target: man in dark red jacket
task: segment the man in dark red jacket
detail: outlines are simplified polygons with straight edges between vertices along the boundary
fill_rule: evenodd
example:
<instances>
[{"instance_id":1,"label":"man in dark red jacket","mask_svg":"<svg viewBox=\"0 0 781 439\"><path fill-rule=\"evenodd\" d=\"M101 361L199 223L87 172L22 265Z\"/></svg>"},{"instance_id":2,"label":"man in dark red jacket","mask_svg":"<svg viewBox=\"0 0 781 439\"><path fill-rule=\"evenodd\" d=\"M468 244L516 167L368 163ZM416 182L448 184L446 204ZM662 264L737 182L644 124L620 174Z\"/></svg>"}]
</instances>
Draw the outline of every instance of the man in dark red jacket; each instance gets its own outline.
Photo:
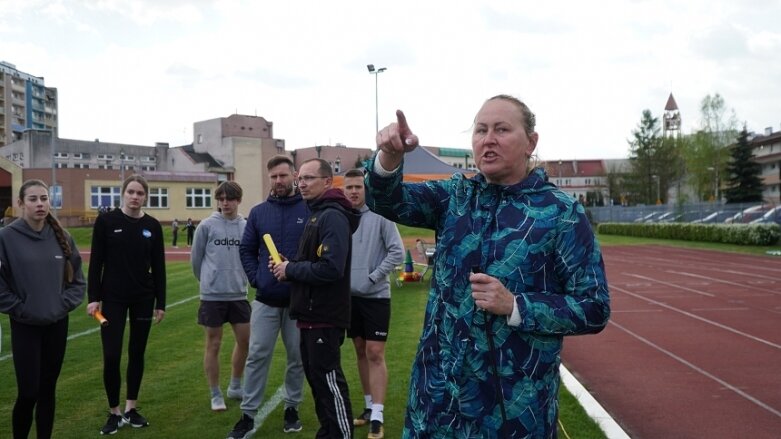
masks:
<instances>
[{"instance_id":1,"label":"man in dark red jacket","mask_svg":"<svg viewBox=\"0 0 781 439\"><path fill-rule=\"evenodd\" d=\"M279 281L286 280L291 281L291 318L296 319L301 332L301 351L305 374L315 400L315 406L320 425L316 438L351 438L353 431L352 414L347 383L341 367L340 349L350 324L350 270L352 235L359 225L360 217L340 189L332 188L333 173L329 163L321 159L312 159L303 163L298 176L299 188L311 211L311 215L302 234L295 260L282 262L273 266L274 275Z\"/></svg>"}]
</instances>

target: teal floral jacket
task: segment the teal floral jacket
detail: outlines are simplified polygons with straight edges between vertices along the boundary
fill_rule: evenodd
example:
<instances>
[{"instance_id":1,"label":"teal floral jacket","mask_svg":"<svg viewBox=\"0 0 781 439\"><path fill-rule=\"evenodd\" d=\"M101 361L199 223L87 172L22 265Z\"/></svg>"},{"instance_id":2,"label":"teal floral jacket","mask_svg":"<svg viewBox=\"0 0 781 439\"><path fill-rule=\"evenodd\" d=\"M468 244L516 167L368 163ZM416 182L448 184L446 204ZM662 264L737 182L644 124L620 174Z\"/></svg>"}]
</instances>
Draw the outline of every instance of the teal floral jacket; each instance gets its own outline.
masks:
<instances>
[{"instance_id":1,"label":"teal floral jacket","mask_svg":"<svg viewBox=\"0 0 781 439\"><path fill-rule=\"evenodd\" d=\"M542 169L535 169L520 183L511 186L489 185L481 174L469 179L458 173L448 180L419 183L402 183L402 168L391 176L382 177L372 171L366 175L367 203L372 210L391 220L404 225L434 229L437 239L434 269L422 333L412 370L403 438L556 438L557 425L560 353L564 336L599 332L607 325L610 312L608 288L601 252L582 205L547 181L547 176ZM515 296L522 320L520 326L509 326L507 316L492 315L475 307L468 278L474 266L500 280ZM373 159L367 162L367 169L373 169Z\"/></svg>"}]
</instances>

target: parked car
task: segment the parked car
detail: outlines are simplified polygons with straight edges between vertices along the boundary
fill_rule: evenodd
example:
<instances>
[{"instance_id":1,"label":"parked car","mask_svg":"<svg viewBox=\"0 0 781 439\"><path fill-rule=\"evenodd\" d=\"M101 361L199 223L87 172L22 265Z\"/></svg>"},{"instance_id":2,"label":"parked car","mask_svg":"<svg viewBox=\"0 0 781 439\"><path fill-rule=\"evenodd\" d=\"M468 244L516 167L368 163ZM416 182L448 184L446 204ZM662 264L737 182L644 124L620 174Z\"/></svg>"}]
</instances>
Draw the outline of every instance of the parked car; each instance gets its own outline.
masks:
<instances>
[{"instance_id":1,"label":"parked car","mask_svg":"<svg viewBox=\"0 0 781 439\"><path fill-rule=\"evenodd\" d=\"M648 214L641 217L635 219L633 222L641 223L644 222L654 222L654 217L662 212L653 212Z\"/></svg>"},{"instance_id":2,"label":"parked car","mask_svg":"<svg viewBox=\"0 0 781 439\"><path fill-rule=\"evenodd\" d=\"M781 225L781 205L773 208L764 213L762 216L749 222L753 224L764 223L775 223Z\"/></svg>"},{"instance_id":3,"label":"parked car","mask_svg":"<svg viewBox=\"0 0 781 439\"><path fill-rule=\"evenodd\" d=\"M672 222L678 222L682 220L683 214L678 213L674 212L666 212L658 217L655 221L656 222L665 222L663 223Z\"/></svg>"},{"instance_id":4,"label":"parked car","mask_svg":"<svg viewBox=\"0 0 781 439\"><path fill-rule=\"evenodd\" d=\"M726 211L720 210L722 211L716 211L709 214L701 218L697 219L691 221L691 223L717 223L724 222L728 218L735 214L731 211Z\"/></svg>"},{"instance_id":5,"label":"parked car","mask_svg":"<svg viewBox=\"0 0 781 439\"><path fill-rule=\"evenodd\" d=\"M759 218L772 208L770 205L764 204L748 207L747 208L731 217L726 219L725 223L735 224L748 223L755 219Z\"/></svg>"}]
</instances>

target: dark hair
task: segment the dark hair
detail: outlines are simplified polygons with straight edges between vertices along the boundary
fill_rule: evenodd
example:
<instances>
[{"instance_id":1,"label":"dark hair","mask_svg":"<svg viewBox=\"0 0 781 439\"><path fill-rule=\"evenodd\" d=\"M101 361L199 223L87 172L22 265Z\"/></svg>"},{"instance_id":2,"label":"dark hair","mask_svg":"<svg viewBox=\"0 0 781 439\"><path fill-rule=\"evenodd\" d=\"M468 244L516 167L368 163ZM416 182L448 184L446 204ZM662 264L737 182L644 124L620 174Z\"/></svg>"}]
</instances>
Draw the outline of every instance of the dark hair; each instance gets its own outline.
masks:
<instances>
[{"instance_id":1,"label":"dark hair","mask_svg":"<svg viewBox=\"0 0 781 439\"><path fill-rule=\"evenodd\" d=\"M344 178L348 178L359 177L364 178L365 174L363 169L354 168L349 170L344 174Z\"/></svg>"},{"instance_id":2,"label":"dark hair","mask_svg":"<svg viewBox=\"0 0 781 439\"><path fill-rule=\"evenodd\" d=\"M318 170L323 177L327 177L331 178L333 177L333 173L332 169L330 165L326 160L319 158L312 158L303 162L302 165L311 162L318 162L319 164Z\"/></svg>"},{"instance_id":3,"label":"dark hair","mask_svg":"<svg viewBox=\"0 0 781 439\"><path fill-rule=\"evenodd\" d=\"M142 176L138 174L134 174L127 177L124 181L122 187L122 193L123 195L128 185L132 182L137 182L141 184L147 196L149 193L149 187L146 179Z\"/></svg>"},{"instance_id":4,"label":"dark hair","mask_svg":"<svg viewBox=\"0 0 781 439\"><path fill-rule=\"evenodd\" d=\"M241 187L237 182L233 181L223 181L217 188L215 192L215 198L219 198L224 196L227 200L240 200L243 195L243 191Z\"/></svg>"},{"instance_id":5,"label":"dark hair","mask_svg":"<svg viewBox=\"0 0 781 439\"><path fill-rule=\"evenodd\" d=\"M277 155L272 157L271 157L267 163L267 170L271 171L270 170L275 167L281 164L285 163L289 165L291 171L295 171L295 166L292 160L288 157L284 155Z\"/></svg>"},{"instance_id":6,"label":"dark hair","mask_svg":"<svg viewBox=\"0 0 781 439\"><path fill-rule=\"evenodd\" d=\"M530 136L535 131L536 121L536 117L526 104L519 99L513 96L505 94L501 94L490 98L486 101L497 100L504 100L512 103L518 107L523 117L523 121L522 121L526 134Z\"/></svg>"},{"instance_id":7,"label":"dark hair","mask_svg":"<svg viewBox=\"0 0 781 439\"><path fill-rule=\"evenodd\" d=\"M48 211L45 221L52 229L65 258L64 273L65 280L69 283L73 281L74 273L74 269L71 261L71 257L73 253L67 234L57 219ZM24 182L19 190L19 199L23 200L27 189L34 186L38 186L42 187L48 191L48 187L43 181L36 179L32 179Z\"/></svg>"}]
</instances>

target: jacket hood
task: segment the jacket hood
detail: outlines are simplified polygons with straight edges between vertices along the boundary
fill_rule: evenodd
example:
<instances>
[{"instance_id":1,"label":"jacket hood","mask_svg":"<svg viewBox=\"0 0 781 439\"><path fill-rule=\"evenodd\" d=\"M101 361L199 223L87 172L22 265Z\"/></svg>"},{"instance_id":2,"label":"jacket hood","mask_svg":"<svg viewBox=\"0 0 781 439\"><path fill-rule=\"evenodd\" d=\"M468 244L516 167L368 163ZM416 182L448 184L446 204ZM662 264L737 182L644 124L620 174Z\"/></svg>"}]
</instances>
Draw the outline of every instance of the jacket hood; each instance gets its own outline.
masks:
<instances>
[{"instance_id":1,"label":"jacket hood","mask_svg":"<svg viewBox=\"0 0 781 439\"><path fill-rule=\"evenodd\" d=\"M299 191L296 189L293 195L289 196L282 197L276 196L272 191L267 198L267 201L271 203L283 205L289 205L294 204L302 200L302 197Z\"/></svg>"},{"instance_id":2,"label":"jacket hood","mask_svg":"<svg viewBox=\"0 0 781 439\"><path fill-rule=\"evenodd\" d=\"M6 227L8 227L15 231L24 235L34 240L43 240L48 238L53 232L52 228L50 227L48 223L44 223L43 229L39 232L36 231L31 228L24 219L19 218Z\"/></svg>"},{"instance_id":3,"label":"jacket hood","mask_svg":"<svg viewBox=\"0 0 781 439\"><path fill-rule=\"evenodd\" d=\"M309 206L312 211L315 211L323 209L327 207L333 207L342 211L348 219L351 229L351 233L354 233L358 228L360 221L360 212L354 209L351 202L346 197L341 189L332 188L327 190L318 198L309 202Z\"/></svg>"},{"instance_id":4,"label":"jacket hood","mask_svg":"<svg viewBox=\"0 0 781 439\"><path fill-rule=\"evenodd\" d=\"M477 184L484 190L490 187L494 187L501 188L502 192L508 192L514 194L536 194L550 191L556 189L556 186L548 181L548 176L542 167L537 167L531 170L525 179L513 185L504 186L492 184L487 182L483 174L479 173L470 179Z\"/></svg>"}]
</instances>

